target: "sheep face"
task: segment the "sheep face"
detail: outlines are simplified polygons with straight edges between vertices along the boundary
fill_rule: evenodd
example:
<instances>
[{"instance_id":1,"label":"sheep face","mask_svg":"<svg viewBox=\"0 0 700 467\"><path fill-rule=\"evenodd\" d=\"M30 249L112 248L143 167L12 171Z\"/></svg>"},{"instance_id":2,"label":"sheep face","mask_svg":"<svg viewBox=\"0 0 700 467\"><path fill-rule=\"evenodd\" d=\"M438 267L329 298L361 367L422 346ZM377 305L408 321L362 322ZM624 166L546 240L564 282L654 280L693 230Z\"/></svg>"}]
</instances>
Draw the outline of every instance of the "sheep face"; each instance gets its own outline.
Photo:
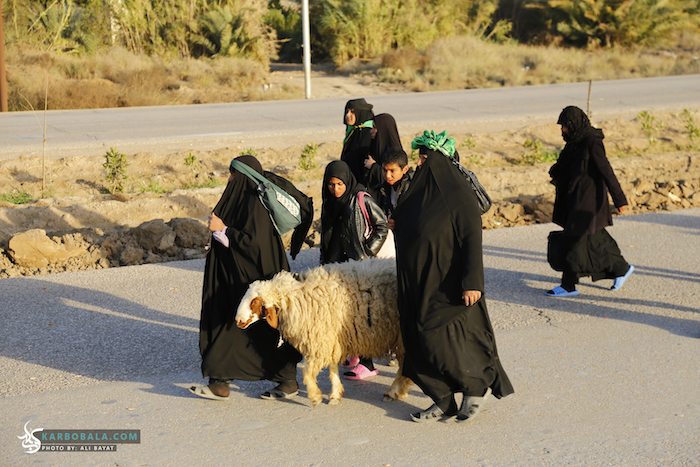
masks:
<instances>
[{"instance_id":1,"label":"sheep face","mask_svg":"<svg viewBox=\"0 0 700 467\"><path fill-rule=\"evenodd\" d=\"M278 319L276 309L272 306L265 306L262 299L259 295L259 290L255 287L257 283L253 283L246 293L240 303L235 317L237 326L242 329L245 329L262 318L266 320L269 325L275 329L278 327Z\"/></svg>"}]
</instances>

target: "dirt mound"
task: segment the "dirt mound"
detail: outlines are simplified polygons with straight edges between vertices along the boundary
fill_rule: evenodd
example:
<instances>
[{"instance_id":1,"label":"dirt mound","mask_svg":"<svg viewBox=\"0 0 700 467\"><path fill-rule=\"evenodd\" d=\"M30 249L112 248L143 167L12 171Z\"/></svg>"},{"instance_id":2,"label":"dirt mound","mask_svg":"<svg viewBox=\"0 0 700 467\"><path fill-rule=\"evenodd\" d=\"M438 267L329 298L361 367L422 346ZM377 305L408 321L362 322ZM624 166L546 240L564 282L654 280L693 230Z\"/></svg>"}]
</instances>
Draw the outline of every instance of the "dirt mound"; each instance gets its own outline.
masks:
<instances>
[{"instance_id":1,"label":"dirt mound","mask_svg":"<svg viewBox=\"0 0 700 467\"><path fill-rule=\"evenodd\" d=\"M197 258L202 257L209 237L205 220L223 191L230 160L246 148L233 146L211 152L183 151L167 155L143 153L128 156L126 194L105 194L104 158L93 156L76 156L42 162L41 158L24 157L0 162L0 185L38 197L42 187L42 173L46 173L45 184L53 197L19 205L0 201L0 278ZM455 134L463 163L475 171L494 201L493 207L482 218L485 229L550 222L554 195L548 172L552 162L536 162L561 148L562 141L558 126L554 124L498 133ZM651 211L700 207L700 152L688 150L690 143L682 114L657 115L665 124L663 135L653 144L637 121L621 119L594 123L606 133L605 143L612 164L631 205L625 215ZM340 141L320 145L315 156L316 168L309 170L298 168L303 146L284 147L280 142L256 150L263 166L293 181L299 189L314 198L315 221L304 247L312 247L319 244L321 178L325 165L339 156ZM23 259L22 254L33 247L47 254L31 263ZM414 135L405 134L402 143L408 148ZM533 146L525 147L527 141L539 143ZM289 233L282 240L289 242ZM191 188L204 185L210 188Z\"/></svg>"}]
</instances>

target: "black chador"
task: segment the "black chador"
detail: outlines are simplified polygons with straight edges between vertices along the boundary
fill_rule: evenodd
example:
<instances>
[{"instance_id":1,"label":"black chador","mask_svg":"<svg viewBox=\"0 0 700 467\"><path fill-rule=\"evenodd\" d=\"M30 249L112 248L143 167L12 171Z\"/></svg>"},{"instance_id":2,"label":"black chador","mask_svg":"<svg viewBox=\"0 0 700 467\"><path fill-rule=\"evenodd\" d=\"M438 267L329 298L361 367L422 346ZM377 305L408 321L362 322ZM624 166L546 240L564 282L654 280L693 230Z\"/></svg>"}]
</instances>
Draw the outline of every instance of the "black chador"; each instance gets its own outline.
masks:
<instances>
[{"instance_id":1,"label":"black chador","mask_svg":"<svg viewBox=\"0 0 700 467\"><path fill-rule=\"evenodd\" d=\"M282 270L290 270L282 242L271 221L269 214L259 199L256 190L256 184L239 171L234 173L214 211L227 227L226 234L230 241L228 247L214 240L207 255L204 274L200 331L200 350L202 357L202 376L227 381L236 379L251 381L264 379L276 382L293 381L296 377L296 365L302 357L289 343L278 347L279 333L263 322L257 323L245 330L238 329L235 322L237 306L251 283L259 279L269 279ZM262 174L262 169L258 161L250 155L237 158Z\"/></svg>"},{"instance_id":2,"label":"black chador","mask_svg":"<svg viewBox=\"0 0 700 467\"><path fill-rule=\"evenodd\" d=\"M454 403L453 394L460 392L467 396L482 396L489 387L495 397L500 398L514 392L511 384L500 362L484 296L484 282L481 221L475 196L468 183L445 156L435 151L428 151L428 158L417 170L407 193L403 195L393 215L396 222L394 232L397 251L397 265L401 327L406 353L403 373L410 378L446 413ZM462 294L466 290L482 291L482 298L471 306L466 306Z\"/></svg>"}]
</instances>

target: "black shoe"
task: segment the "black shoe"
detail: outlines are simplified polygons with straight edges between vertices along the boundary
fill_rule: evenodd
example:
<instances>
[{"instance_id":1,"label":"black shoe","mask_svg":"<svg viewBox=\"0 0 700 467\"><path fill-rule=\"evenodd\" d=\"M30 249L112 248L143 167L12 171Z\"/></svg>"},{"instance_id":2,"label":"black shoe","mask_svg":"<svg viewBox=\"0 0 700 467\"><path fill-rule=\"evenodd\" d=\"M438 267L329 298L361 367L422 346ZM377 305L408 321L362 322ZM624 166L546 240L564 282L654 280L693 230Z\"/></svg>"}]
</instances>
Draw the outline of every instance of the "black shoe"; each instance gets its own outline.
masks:
<instances>
[{"instance_id":1,"label":"black shoe","mask_svg":"<svg viewBox=\"0 0 700 467\"><path fill-rule=\"evenodd\" d=\"M298 395L298 387L290 392L286 392L282 389L288 389L283 382L273 389L269 391L267 391L260 395L261 398L267 400L279 400L289 398Z\"/></svg>"},{"instance_id":2,"label":"black shoe","mask_svg":"<svg viewBox=\"0 0 700 467\"><path fill-rule=\"evenodd\" d=\"M411 417L414 422L422 423L425 422L432 422L440 420L444 420L449 419L454 417L454 415L448 415L443 412L435 403L432 406L425 410L415 413L411 414Z\"/></svg>"}]
</instances>

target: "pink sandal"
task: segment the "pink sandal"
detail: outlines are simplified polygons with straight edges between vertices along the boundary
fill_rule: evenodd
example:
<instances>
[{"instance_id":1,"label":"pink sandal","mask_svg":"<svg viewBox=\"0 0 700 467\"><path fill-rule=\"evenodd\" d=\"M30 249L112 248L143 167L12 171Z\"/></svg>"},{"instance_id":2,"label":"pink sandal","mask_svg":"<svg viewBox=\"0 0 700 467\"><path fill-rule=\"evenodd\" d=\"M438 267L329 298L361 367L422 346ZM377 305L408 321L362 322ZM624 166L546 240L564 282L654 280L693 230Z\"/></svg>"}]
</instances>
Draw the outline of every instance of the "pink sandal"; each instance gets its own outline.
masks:
<instances>
[{"instance_id":1,"label":"pink sandal","mask_svg":"<svg viewBox=\"0 0 700 467\"><path fill-rule=\"evenodd\" d=\"M378 374L378 369L370 370L363 364L359 364L350 372L344 373L346 379L353 380L360 380L365 379Z\"/></svg>"},{"instance_id":2,"label":"pink sandal","mask_svg":"<svg viewBox=\"0 0 700 467\"><path fill-rule=\"evenodd\" d=\"M359 355L355 355L347 358L345 362L341 365L345 368L353 368L357 366L359 364L360 360Z\"/></svg>"}]
</instances>

